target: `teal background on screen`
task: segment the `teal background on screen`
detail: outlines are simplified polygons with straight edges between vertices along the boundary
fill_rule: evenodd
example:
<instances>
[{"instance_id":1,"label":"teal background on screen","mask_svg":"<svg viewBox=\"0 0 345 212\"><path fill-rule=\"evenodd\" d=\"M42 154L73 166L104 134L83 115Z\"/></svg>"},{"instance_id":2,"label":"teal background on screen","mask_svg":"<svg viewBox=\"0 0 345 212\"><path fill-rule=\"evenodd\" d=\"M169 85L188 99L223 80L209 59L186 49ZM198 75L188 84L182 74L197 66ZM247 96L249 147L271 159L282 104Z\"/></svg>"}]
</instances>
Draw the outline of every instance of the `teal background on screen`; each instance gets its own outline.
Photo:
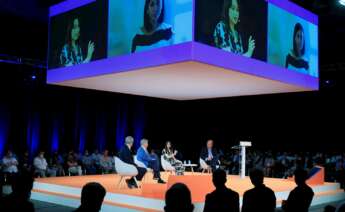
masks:
<instances>
[{"instance_id":1,"label":"teal background on screen","mask_svg":"<svg viewBox=\"0 0 345 212\"><path fill-rule=\"evenodd\" d=\"M314 24L313 24L278 7L271 4L269 4L268 23L268 61L269 63L285 67L285 60L287 55L293 48L293 33L295 24L299 23L303 26L305 35L305 53L304 58L309 61L309 75L316 77L318 77L318 27Z\"/></svg>"}]
</instances>

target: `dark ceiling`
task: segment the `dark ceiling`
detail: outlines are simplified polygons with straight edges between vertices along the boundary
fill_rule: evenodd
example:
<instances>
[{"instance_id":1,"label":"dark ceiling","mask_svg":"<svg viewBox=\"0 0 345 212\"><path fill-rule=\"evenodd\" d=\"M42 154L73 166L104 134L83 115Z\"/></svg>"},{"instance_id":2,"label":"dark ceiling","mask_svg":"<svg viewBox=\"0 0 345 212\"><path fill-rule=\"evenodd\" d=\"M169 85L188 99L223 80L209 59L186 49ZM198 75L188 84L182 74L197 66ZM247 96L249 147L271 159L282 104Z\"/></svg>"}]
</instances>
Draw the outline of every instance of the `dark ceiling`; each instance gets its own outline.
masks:
<instances>
[{"instance_id":1,"label":"dark ceiling","mask_svg":"<svg viewBox=\"0 0 345 212\"><path fill-rule=\"evenodd\" d=\"M1 0L0 15L3 24L2 31L0 34L0 56L6 55L10 55L16 58L24 58L31 59L45 65L48 39L48 10L49 6L63 1L61 0ZM319 15L319 41L320 63L320 72L321 78L329 80L329 78L335 78L334 75L338 75L345 71L345 64L344 55L345 44L344 40L345 36L345 6L341 6L337 0L290 0Z\"/></svg>"}]
</instances>

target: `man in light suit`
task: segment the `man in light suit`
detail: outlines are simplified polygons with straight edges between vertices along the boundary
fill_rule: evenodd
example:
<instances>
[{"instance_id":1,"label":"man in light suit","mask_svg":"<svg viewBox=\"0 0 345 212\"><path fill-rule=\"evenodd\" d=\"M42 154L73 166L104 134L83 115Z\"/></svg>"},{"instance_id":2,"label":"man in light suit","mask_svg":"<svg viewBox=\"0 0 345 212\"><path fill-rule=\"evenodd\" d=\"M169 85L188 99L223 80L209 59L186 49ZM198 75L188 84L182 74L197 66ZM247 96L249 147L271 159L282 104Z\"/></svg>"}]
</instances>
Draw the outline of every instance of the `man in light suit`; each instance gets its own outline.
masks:
<instances>
[{"instance_id":1,"label":"man in light suit","mask_svg":"<svg viewBox=\"0 0 345 212\"><path fill-rule=\"evenodd\" d=\"M153 178L159 180L156 182L164 184L165 182L161 179L160 174L160 164L158 158L159 157L155 154L150 154L147 149L148 147L148 140L146 139L142 139L141 142L141 146L137 151L137 160L145 164L146 167L153 169L154 176L153 177Z\"/></svg>"}]
</instances>

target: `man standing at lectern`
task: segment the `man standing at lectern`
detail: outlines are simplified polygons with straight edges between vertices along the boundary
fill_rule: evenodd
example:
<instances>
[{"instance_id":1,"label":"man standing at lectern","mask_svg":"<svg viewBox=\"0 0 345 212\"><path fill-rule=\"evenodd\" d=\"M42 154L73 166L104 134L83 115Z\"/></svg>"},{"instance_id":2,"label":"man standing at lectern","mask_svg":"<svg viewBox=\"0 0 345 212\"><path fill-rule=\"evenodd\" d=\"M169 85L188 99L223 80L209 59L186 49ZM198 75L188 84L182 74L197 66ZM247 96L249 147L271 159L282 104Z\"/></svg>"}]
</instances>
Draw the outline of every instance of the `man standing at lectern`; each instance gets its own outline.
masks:
<instances>
[{"instance_id":1,"label":"man standing at lectern","mask_svg":"<svg viewBox=\"0 0 345 212\"><path fill-rule=\"evenodd\" d=\"M219 158L220 154L217 150L213 147L214 143L212 139L209 139L207 142L206 148L202 148L200 155L200 158L204 160L210 167L211 165L212 171L215 171L218 167L220 164Z\"/></svg>"}]
</instances>

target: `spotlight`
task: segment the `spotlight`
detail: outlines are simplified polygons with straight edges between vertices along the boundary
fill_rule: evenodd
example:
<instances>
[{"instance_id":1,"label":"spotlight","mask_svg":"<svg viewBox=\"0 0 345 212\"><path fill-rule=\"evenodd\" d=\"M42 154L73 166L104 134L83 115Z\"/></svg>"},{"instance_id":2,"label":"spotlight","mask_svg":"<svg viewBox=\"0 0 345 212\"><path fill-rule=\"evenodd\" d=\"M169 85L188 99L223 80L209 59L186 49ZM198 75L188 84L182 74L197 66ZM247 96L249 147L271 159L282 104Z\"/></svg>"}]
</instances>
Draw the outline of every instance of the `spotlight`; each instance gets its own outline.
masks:
<instances>
[{"instance_id":1,"label":"spotlight","mask_svg":"<svg viewBox=\"0 0 345 212\"><path fill-rule=\"evenodd\" d=\"M36 75L32 75L31 77L33 81L34 80L36 79Z\"/></svg>"},{"instance_id":2,"label":"spotlight","mask_svg":"<svg viewBox=\"0 0 345 212\"><path fill-rule=\"evenodd\" d=\"M345 6L345 0L339 0L339 3L343 6Z\"/></svg>"}]
</instances>

